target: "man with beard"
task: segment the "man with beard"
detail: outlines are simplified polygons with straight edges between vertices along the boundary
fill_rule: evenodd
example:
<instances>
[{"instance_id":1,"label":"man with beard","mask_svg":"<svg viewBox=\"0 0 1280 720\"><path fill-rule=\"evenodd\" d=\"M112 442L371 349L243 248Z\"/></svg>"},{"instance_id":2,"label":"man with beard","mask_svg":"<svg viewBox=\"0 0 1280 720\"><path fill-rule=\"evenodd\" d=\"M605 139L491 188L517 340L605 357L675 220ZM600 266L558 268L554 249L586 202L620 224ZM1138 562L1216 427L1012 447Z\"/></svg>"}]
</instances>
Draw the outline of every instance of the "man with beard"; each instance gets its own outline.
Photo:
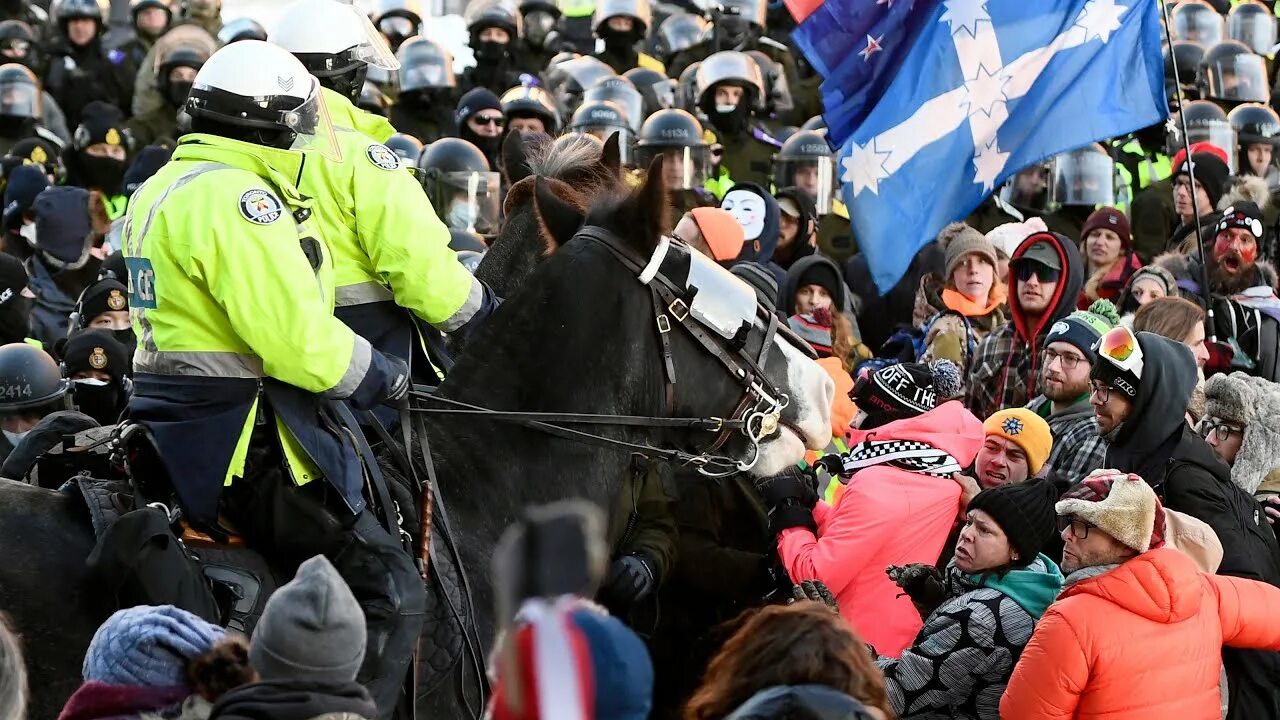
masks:
<instances>
[{"instance_id":1,"label":"man with beard","mask_svg":"<svg viewBox=\"0 0 1280 720\"><path fill-rule=\"evenodd\" d=\"M499 167L499 162L505 119L500 98L487 88L477 87L464 94L460 100L454 115L458 137L478 147L488 160L490 167Z\"/></svg>"},{"instance_id":2,"label":"man with beard","mask_svg":"<svg viewBox=\"0 0 1280 720\"><path fill-rule=\"evenodd\" d=\"M1206 249L1209 254L1208 268L1211 295L1230 296L1252 287L1267 286L1273 289L1277 286L1277 273L1269 263L1258 259L1258 244L1263 238L1263 214L1255 203L1241 200L1225 210L1205 239L1213 242ZM1156 259L1156 264L1166 268L1173 274L1188 299L1203 302L1203 295L1199 287L1203 277L1203 267L1198 253L1181 254L1169 253Z\"/></svg>"},{"instance_id":3,"label":"man with beard","mask_svg":"<svg viewBox=\"0 0 1280 720\"><path fill-rule=\"evenodd\" d=\"M1197 213L1206 239L1219 217L1215 209L1219 200L1226 191L1229 183L1230 171L1225 161L1212 152L1197 152L1179 166L1174 175L1173 190L1175 210L1179 218L1179 224L1166 246L1176 253L1184 241L1195 242L1195 232ZM1194 190L1191 179L1192 169L1196 178Z\"/></svg>"},{"instance_id":4,"label":"man with beard","mask_svg":"<svg viewBox=\"0 0 1280 720\"><path fill-rule=\"evenodd\" d=\"M1249 578L1280 586L1280 562L1276 539L1255 498L1232 482L1230 470L1185 420L1190 395L1197 382L1195 359L1186 345L1157 335L1118 327L1105 333L1096 347L1098 358L1091 372L1091 396L1100 435L1110 443L1103 466L1137 474L1150 484L1165 507L1193 516L1211 526L1223 547L1223 558L1217 574ZM1229 718L1280 717L1280 688L1275 683L1280 674L1280 654L1224 648L1223 659L1228 679Z\"/></svg>"},{"instance_id":5,"label":"man with beard","mask_svg":"<svg viewBox=\"0 0 1280 720\"><path fill-rule=\"evenodd\" d=\"M1074 482L1103 466L1107 448L1106 442L1099 436L1093 408L1090 402L1090 374L1097 358L1093 348L1101 336L1119 323L1119 317L1113 305L1105 300L1098 300L1086 311L1077 311L1052 326L1047 336L1038 378L1040 393L1026 407L1046 420L1053 436L1053 448L1048 463L1055 476Z\"/></svg>"}]
</instances>

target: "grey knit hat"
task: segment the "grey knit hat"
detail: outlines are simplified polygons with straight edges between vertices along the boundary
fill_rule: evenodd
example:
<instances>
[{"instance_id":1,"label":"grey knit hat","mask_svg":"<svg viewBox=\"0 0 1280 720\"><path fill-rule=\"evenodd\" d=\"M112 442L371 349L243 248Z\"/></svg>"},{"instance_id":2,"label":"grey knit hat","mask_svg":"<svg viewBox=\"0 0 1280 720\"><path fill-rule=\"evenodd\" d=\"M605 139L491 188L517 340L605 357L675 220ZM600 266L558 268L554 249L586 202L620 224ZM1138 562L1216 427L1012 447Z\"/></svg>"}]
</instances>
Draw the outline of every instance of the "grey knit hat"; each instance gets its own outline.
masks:
<instances>
[{"instance_id":1,"label":"grey knit hat","mask_svg":"<svg viewBox=\"0 0 1280 720\"><path fill-rule=\"evenodd\" d=\"M945 268L944 279L949 279L954 271L968 254L978 254L990 263L994 269L998 264L995 248L982 233L964 223L953 223L943 228L937 239L945 254Z\"/></svg>"},{"instance_id":2,"label":"grey knit hat","mask_svg":"<svg viewBox=\"0 0 1280 720\"><path fill-rule=\"evenodd\" d=\"M366 629L364 615L349 587L330 562L324 556L316 556L303 563L292 580L281 587L269 599L251 640L249 655L250 663L265 681L296 679L335 684L353 682L365 655Z\"/></svg>"},{"instance_id":3,"label":"grey knit hat","mask_svg":"<svg viewBox=\"0 0 1280 720\"><path fill-rule=\"evenodd\" d=\"M1241 445L1231 469L1231 478L1235 484L1250 493L1255 493L1268 474L1280 466L1280 386L1261 378L1238 371L1228 375L1220 374L1209 377L1204 386L1206 405L1205 415L1239 425L1244 428Z\"/></svg>"}]
</instances>

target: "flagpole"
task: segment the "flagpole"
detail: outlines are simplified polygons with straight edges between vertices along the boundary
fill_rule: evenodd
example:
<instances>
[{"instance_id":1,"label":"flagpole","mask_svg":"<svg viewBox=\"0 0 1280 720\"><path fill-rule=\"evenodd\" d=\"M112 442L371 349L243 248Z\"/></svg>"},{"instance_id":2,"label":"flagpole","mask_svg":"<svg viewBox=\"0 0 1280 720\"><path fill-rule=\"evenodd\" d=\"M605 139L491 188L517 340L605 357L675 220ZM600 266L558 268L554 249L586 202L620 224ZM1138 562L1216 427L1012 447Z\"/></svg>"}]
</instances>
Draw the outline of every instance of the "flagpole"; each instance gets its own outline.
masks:
<instances>
[{"instance_id":1,"label":"flagpole","mask_svg":"<svg viewBox=\"0 0 1280 720\"><path fill-rule=\"evenodd\" d=\"M1208 257L1205 253L1205 245L1196 195L1198 184L1195 177L1194 163L1191 162L1191 153L1189 137L1184 112L1185 102L1176 58L1173 58L1173 40L1171 32L1172 20L1167 0L1153 0L1160 4L1164 22L1164 31L1171 59L1178 103L1178 119L1182 140L1186 155L1186 164L1191 184L1191 203L1194 215L1196 241L1201 263L1201 289L1206 311L1206 328L1210 342L1216 342L1216 326L1209 284Z\"/></svg>"}]
</instances>

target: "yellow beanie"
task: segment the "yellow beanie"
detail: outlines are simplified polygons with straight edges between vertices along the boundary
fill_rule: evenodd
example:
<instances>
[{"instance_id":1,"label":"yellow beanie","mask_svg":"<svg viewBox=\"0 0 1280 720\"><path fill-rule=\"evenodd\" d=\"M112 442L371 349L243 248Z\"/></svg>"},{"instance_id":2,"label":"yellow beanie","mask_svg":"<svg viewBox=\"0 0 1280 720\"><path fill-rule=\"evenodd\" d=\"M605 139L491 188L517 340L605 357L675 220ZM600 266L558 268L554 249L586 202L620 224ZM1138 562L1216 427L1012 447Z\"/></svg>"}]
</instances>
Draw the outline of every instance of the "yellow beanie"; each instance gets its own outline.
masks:
<instances>
[{"instance_id":1,"label":"yellow beanie","mask_svg":"<svg viewBox=\"0 0 1280 720\"><path fill-rule=\"evenodd\" d=\"M1025 408L1011 408L996 412L984 421L984 431L987 436L995 435L1003 437L1017 444L1027 456L1029 471L1032 476L1038 474L1052 452L1053 438L1049 427L1045 421L1034 412Z\"/></svg>"}]
</instances>

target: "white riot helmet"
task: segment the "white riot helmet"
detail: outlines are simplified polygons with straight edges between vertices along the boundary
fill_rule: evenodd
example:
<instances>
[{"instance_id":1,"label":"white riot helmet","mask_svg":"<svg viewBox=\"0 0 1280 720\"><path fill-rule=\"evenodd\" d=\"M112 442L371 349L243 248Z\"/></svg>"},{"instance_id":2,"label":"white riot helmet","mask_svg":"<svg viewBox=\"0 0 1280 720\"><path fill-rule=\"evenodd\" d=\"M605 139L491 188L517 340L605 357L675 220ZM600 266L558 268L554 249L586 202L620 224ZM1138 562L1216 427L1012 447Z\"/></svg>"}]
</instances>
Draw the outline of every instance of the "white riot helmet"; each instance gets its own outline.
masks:
<instances>
[{"instance_id":1,"label":"white riot helmet","mask_svg":"<svg viewBox=\"0 0 1280 720\"><path fill-rule=\"evenodd\" d=\"M247 40L226 46L213 54L196 75L186 106L196 131L227 136L277 148L297 147L299 140L305 143L316 137L324 115L319 83L295 57L281 47L261 41Z\"/></svg>"},{"instance_id":2,"label":"white riot helmet","mask_svg":"<svg viewBox=\"0 0 1280 720\"><path fill-rule=\"evenodd\" d=\"M335 0L300 0L287 7L279 19L276 29L270 36L272 42L294 54L312 74L319 78L322 84L354 102L358 100L370 66L389 71L398 70L399 63L385 41L367 17L351 4Z\"/></svg>"}]
</instances>

